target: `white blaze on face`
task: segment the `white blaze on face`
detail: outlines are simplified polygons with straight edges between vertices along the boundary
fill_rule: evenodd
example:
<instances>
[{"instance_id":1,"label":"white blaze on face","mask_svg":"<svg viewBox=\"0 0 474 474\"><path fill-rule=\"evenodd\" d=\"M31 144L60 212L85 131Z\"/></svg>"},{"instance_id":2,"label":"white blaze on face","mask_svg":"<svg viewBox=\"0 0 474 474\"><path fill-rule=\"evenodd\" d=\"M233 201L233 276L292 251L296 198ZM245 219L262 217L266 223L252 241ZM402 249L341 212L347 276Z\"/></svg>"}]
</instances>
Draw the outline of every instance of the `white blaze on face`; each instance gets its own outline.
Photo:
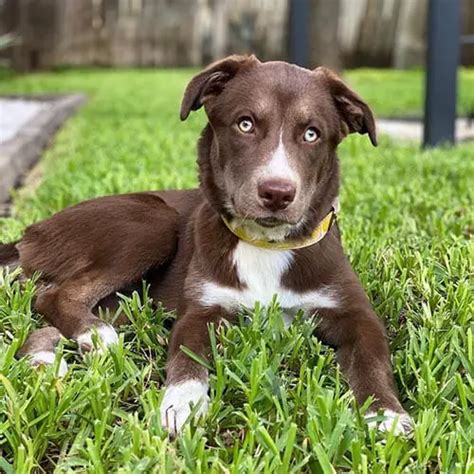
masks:
<instances>
[{"instance_id":1,"label":"white blaze on face","mask_svg":"<svg viewBox=\"0 0 474 474\"><path fill-rule=\"evenodd\" d=\"M270 161L261 167L259 180L282 179L298 182L298 176L294 169L292 168L288 159L288 154L283 142L283 128L281 127L280 132L278 145L271 155Z\"/></svg>"}]
</instances>

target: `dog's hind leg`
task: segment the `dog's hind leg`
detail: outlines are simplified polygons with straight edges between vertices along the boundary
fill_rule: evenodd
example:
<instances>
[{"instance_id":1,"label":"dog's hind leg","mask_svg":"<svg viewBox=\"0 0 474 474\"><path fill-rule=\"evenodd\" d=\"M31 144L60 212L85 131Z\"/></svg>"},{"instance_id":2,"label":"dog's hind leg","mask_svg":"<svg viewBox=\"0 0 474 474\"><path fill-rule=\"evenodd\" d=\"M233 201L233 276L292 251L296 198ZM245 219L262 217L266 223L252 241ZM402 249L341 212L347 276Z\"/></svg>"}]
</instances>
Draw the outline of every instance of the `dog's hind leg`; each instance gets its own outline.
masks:
<instances>
[{"instance_id":1,"label":"dog's hind leg","mask_svg":"<svg viewBox=\"0 0 474 474\"><path fill-rule=\"evenodd\" d=\"M50 365L55 362L56 355L55 351L58 343L61 337L60 331L56 328L49 326L33 331L29 336L25 343L17 353L16 357L27 357L33 366ZM58 374L61 378L65 375L68 369L67 364L62 358L59 362Z\"/></svg>"},{"instance_id":2,"label":"dog's hind leg","mask_svg":"<svg viewBox=\"0 0 474 474\"><path fill-rule=\"evenodd\" d=\"M117 333L112 326L103 321L93 314L93 309L101 299L120 288L122 282L107 278L99 273L93 272L80 275L77 279L68 280L60 285L47 285L38 292L35 307L46 319L58 329L63 336L76 340L82 353L89 351L94 347L92 335L97 334L98 350L102 349L118 341Z\"/></svg>"},{"instance_id":3,"label":"dog's hind leg","mask_svg":"<svg viewBox=\"0 0 474 474\"><path fill-rule=\"evenodd\" d=\"M178 213L159 197L148 193L97 198L66 209L46 220L30 226L17 246L21 265L27 277L38 271L41 275L34 308L65 336L76 340L82 352L93 348L96 332L99 349L117 342L118 336L112 326L100 320L94 313L99 302L114 293L137 283L150 271L160 269L174 257L178 241Z\"/></svg>"},{"instance_id":4,"label":"dog's hind leg","mask_svg":"<svg viewBox=\"0 0 474 474\"><path fill-rule=\"evenodd\" d=\"M82 353L92 350L96 341L96 347L99 351L118 341L118 337L114 328L95 315L97 302L106 303L116 311L119 302L110 294L122 285L122 281L117 278L104 279L102 273L96 274L90 272L67 281L60 285L40 283L34 306L52 325L32 332L25 343L17 353L17 357L27 357L33 366L50 365L54 363L56 356L55 351L58 343L62 336L76 340L79 348ZM64 376L67 371L67 363L61 358L58 370L58 376Z\"/></svg>"}]
</instances>

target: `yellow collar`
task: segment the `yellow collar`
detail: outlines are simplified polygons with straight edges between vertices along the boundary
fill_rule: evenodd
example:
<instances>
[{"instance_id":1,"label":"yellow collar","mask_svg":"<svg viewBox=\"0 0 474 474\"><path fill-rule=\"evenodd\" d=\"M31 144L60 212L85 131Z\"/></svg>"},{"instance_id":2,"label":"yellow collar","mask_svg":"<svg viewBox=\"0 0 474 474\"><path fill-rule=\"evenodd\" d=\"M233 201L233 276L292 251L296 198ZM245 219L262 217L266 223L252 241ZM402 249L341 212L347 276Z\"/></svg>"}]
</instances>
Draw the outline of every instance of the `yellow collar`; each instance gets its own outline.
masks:
<instances>
[{"instance_id":1,"label":"yellow collar","mask_svg":"<svg viewBox=\"0 0 474 474\"><path fill-rule=\"evenodd\" d=\"M223 216L221 216L223 221L229 230L240 239L254 246L267 249L278 250L293 250L308 247L318 242L324 238L329 231L336 217L337 205L334 205L332 209L323 219L307 238L278 241L265 240L261 239L256 239L249 235L247 231L243 227L230 222Z\"/></svg>"}]
</instances>

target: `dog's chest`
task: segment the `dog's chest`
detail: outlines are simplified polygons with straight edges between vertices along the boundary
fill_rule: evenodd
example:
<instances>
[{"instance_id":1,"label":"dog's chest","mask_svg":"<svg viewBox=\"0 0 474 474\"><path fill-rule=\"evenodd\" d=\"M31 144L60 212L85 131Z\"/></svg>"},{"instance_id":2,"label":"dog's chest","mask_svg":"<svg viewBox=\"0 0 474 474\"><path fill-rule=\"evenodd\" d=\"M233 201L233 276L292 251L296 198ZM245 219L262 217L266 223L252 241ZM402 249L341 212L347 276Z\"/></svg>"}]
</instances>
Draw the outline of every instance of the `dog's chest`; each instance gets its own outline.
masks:
<instances>
[{"instance_id":1,"label":"dog's chest","mask_svg":"<svg viewBox=\"0 0 474 474\"><path fill-rule=\"evenodd\" d=\"M334 290L330 288L316 288L311 291L300 292L287 288L282 282L283 276L289 271L298 271L291 269L294 258L293 251L285 251L262 249L240 241L234 250L233 261L237 275L242 287L240 289L220 285L213 282L205 282L201 288L201 303L207 306L219 305L230 311L234 311L242 307L252 308L258 302L266 306L270 304L276 294L279 303L286 313L293 313L300 309L306 310L331 307L336 307L336 296Z\"/></svg>"}]
</instances>

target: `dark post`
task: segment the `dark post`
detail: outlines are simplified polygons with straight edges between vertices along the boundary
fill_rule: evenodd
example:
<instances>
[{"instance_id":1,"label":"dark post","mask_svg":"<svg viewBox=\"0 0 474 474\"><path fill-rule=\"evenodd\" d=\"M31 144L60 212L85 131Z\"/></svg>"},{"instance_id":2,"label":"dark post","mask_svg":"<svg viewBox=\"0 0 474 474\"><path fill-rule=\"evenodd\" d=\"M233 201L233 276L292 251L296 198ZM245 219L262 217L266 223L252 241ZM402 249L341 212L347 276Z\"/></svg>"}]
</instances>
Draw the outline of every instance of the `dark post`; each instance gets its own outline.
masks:
<instances>
[{"instance_id":1,"label":"dark post","mask_svg":"<svg viewBox=\"0 0 474 474\"><path fill-rule=\"evenodd\" d=\"M289 54L291 62L303 67L309 67L309 0L290 0L289 9Z\"/></svg>"},{"instance_id":2,"label":"dark post","mask_svg":"<svg viewBox=\"0 0 474 474\"><path fill-rule=\"evenodd\" d=\"M426 83L424 131L424 147L432 147L444 143L455 143L456 104L457 90L457 72L459 61L461 17L461 0L430 0L428 15L428 37Z\"/></svg>"}]
</instances>

